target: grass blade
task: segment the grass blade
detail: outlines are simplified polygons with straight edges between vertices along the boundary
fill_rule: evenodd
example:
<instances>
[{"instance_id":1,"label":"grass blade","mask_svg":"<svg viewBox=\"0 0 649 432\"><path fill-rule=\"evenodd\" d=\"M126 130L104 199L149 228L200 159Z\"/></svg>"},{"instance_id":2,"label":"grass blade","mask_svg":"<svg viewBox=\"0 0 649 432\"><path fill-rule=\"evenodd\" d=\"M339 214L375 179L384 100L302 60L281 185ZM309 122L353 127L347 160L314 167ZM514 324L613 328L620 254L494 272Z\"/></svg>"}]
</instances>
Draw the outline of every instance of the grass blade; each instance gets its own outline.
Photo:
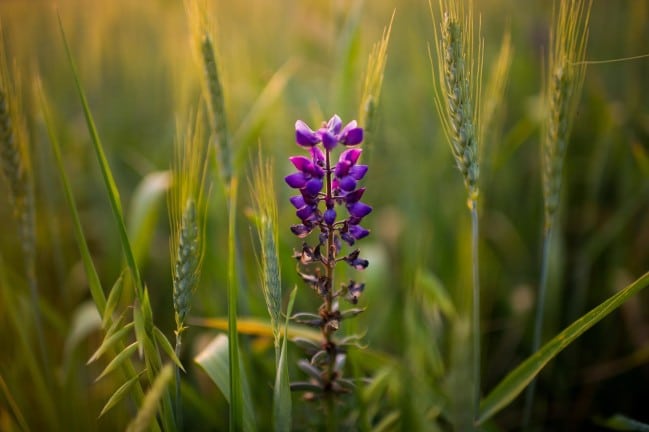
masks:
<instances>
[{"instance_id":1,"label":"grass blade","mask_svg":"<svg viewBox=\"0 0 649 432\"><path fill-rule=\"evenodd\" d=\"M108 194L111 208L119 233L120 239L127 262L135 280L136 297L141 298L143 288L139 270L136 263L124 222L119 192L106 157L84 91L82 87L77 69L65 34L60 16L58 16L60 30L68 59L68 62L73 74L77 91L82 105L87 127L90 134L94 149Z\"/></svg>"},{"instance_id":2,"label":"grass blade","mask_svg":"<svg viewBox=\"0 0 649 432\"><path fill-rule=\"evenodd\" d=\"M184 372L186 372L181 362L175 352L169 341L159 328L154 326L153 331L155 338L157 342L163 350L170 358L176 366Z\"/></svg>"},{"instance_id":3,"label":"grass blade","mask_svg":"<svg viewBox=\"0 0 649 432\"><path fill-rule=\"evenodd\" d=\"M106 403L103 408L99 415L101 417L129 394L133 386L136 384L140 377L145 371L143 370L137 375L132 378L126 382L116 390Z\"/></svg>"},{"instance_id":4,"label":"grass blade","mask_svg":"<svg viewBox=\"0 0 649 432\"><path fill-rule=\"evenodd\" d=\"M207 374L220 390L226 400L230 403L230 382L229 375L230 371L229 358L229 345L228 336L219 333L203 351L196 356L195 361ZM257 430L255 423L251 394L244 374L243 377L243 405L242 430L246 432L251 432Z\"/></svg>"},{"instance_id":5,"label":"grass blade","mask_svg":"<svg viewBox=\"0 0 649 432\"><path fill-rule=\"evenodd\" d=\"M121 352L117 355L112 360L95 380L96 382L100 380L105 376L120 366L133 355L136 350L138 345L137 342L133 342L132 344L128 346Z\"/></svg>"},{"instance_id":6,"label":"grass blade","mask_svg":"<svg viewBox=\"0 0 649 432\"><path fill-rule=\"evenodd\" d=\"M123 327L105 339L100 346L91 357L86 364L89 364L97 360L107 350L115 345L119 341L128 333L133 330L134 324L133 322L127 324Z\"/></svg>"},{"instance_id":7,"label":"grass blade","mask_svg":"<svg viewBox=\"0 0 649 432\"><path fill-rule=\"evenodd\" d=\"M649 271L634 282L612 296L574 322L533 354L505 377L482 401L478 419L479 424L484 422L505 407L519 395L531 381L535 378L545 365L582 334L609 314L631 297L649 285Z\"/></svg>"},{"instance_id":8,"label":"grass blade","mask_svg":"<svg viewBox=\"0 0 649 432\"><path fill-rule=\"evenodd\" d=\"M165 397L167 388L173 377L173 368L171 364L166 364L161 370L146 395L138 413L131 423L127 426L127 431L132 432L136 432L148 430L155 418L158 408L159 402Z\"/></svg>"},{"instance_id":9,"label":"grass blade","mask_svg":"<svg viewBox=\"0 0 649 432\"><path fill-rule=\"evenodd\" d=\"M297 292L297 286L291 292L286 314L286 321L284 329L284 337L282 342L281 351L277 367L277 371L273 395L273 410L274 430L277 432L291 431L291 417L292 405L287 355L288 336L289 322Z\"/></svg>"},{"instance_id":10,"label":"grass blade","mask_svg":"<svg viewBox=\"0 0 649 432\"><path fill-rule=\"evenodd\" d=\"M113 314L122 294L124 285L124 270L120 276L114 284L110 291L107 301L106 307L103 314L102 323L102 329L106 328L111 320Z\"/></svg>"}]
</instances>

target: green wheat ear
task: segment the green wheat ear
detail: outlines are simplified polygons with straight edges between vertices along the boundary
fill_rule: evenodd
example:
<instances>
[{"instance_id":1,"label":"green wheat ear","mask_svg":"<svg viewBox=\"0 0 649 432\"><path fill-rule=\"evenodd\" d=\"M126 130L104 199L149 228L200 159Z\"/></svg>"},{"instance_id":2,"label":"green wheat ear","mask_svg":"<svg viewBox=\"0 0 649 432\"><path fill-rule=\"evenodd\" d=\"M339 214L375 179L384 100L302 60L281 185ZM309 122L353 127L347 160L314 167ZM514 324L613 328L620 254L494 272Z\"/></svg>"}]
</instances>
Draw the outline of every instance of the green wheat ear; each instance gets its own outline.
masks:
<instances>
[{"instance_id":1,"label":"green wheat ear","mask_svg":"<svg viewBox=\"0 0 649 432\"><path fill-rule=\"evenodd\" d=\"M393 22L396 11L392 15L390 22L383 32L381 39L373 45L368 61L361 95L359 111L359 124L363 126L364 130L366 147L373 142L373 138L376 131L376 112L378 107L384 75L385 66L388 58L387 51Z\"/></svg>"},{"instance_id":2,"label":"green wheat ear","mask_svg":"<svg viewBox=\"0 0 649 432\"><path fill-rule=\"evenodd\" d=\"M251 187L256 219L256 225L261 247L260 263L262 270L262 288L268 311L270 316L275 346L278 351L280 344L281 302L282 296L281 279L278 250L278 212L274 186L272 161L263 161L260 154L256 170L253 176Z\"/></svg>"},{"instance_id":3,"label":"green wheat ear","mask_svg":"<svg viewBox=\"0 0 649 432\"><path fill-rule=\"evenodd\" d=\"M462 175L471 201L475 201L479 193L479 152L478 148L482 133L480 126L480 104L483 57L483 42L481 38L476 44L474 33L473 1L466 8L463 2L447 0L439 0L439 9L442 13L441 24L436 24L435 39L436 50L438 54L435 94L435 101L445 134L458 167Z\"/></svg>"},{"instance_id":4,"label":"green wheat ear","mask_svg":"<svg viewBox=\"0 0 649 432\"><path fill-rule=\"evenodd\" d=\"M208 116L210 120L211 134L216 145L219 168L225 185L229 185L232 175L232 152L225 108L224 95L217 62L217 57L213 43L214 35L214 25L209 19L210 15L207 4L203 1L200 5L198 0L186 0L185 5L192 35L192 44L194 48L195 55L199 62L203 71L202 83L204 96L208 110Z\"/></svg>"},{"instance_id":5,"label":"green wheat ear","mask_svg":"<svg viewBox=\"0 0 649 432\"><path fill-rule=\"evenodd\" d=\"M192 296L197 286L204 254L204 231L206 204L205 181L207 162L207 148L202 139L202 131L199 114L195 123L188 127L184 134L176 137L174 162L172 170L172 186L169 193L169 210L171 229L171 246L173 289L173 300L176 323L176 331L178 335L184 331L185 319L190 310Z\"/></svg>"},{"instance_id":6,"label":"green wheat ear","mask_svg":"<svg viewBox=\"0 0 649 432\"><path fill-rule=\"evenodd\" d=\"M5 50L5 41L1 34L3 30L0 25L0 167L9 189L8 197L20 226L19 231L23 253L27 261L31 261L35 253L35 217L33 179L33 169L31 163L28 133L23 111L20 75L15 66L10 73Z\"/></svg>"},{"instance_id":7,"label":"green wheat ear","mask_svg":"<svg viewBox=\"0 0 649 432\"><path fill-rule=\"evenodd\" d=\"M584 80L586 65L584 61L589 30L588 25L592 1L588 0L566 0L560 2L559 9L554 11L554 25L551 30L550 39L551 48L545 85L544 96L548 112L544 130L542 149L544 206L545 212L545 225L547 230L551 224L559 204L562 169L571 128Z\"/></svg>"}]
</instances>

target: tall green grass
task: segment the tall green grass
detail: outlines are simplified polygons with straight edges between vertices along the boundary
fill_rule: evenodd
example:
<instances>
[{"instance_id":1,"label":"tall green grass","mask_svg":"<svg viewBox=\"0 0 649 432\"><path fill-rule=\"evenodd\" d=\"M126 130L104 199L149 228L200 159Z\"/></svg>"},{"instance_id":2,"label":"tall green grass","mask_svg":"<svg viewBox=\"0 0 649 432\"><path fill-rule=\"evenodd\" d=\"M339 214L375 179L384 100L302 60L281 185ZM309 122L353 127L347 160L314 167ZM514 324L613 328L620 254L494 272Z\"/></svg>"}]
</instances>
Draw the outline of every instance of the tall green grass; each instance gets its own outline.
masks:
<instances>
[{"instance_id":1,"label":"tall green grass","mask_svg":"<svg viewBox=\"0 0 649 432\"><path fill-rule=\"evenodd\" d=\"M341 334L363 334L347 355L356 390L335 407L341 430L511 430L519 427L526 408L521 394L536 380L530 425L541 430L645 427L646 316L648 196L647 67L646 52L646 3L641 1L592 4L588 40L578 38L574 20L567 23L581 53L565 66L575 71L591 60L628 59L620 62L590 64L568 110L573 116L559 152L560 169L539 159L539 146L549 149L545 89L556 75L552 53L558 38L551 3L535 0L523 7L511 0L474 2L474 63L484 54L484 74L470 73L484 91L470 106L478 142L471 152L450 152L446 141L454 123L438 121L428 48L444 18L436 3L434 25L426 2L406 1L396 7L388 1L298 2L100 2L91 9L77 0L60 1L61 29L54 11L38 3L4 2L0 5L6 52L2 89L22 89L6 100L13 130L26 129L19 148L2 146L3 163L29 167L2 171L0 181L0 333L0 430L320 430L326 426L321 407L287 392L288 377L299 376L300 347L317 344L322 335L285 318L292 312L317 308L296 273L292 250L302 247L287 228L295 218L281 178L289 173L295 120L319 118L330 111L358 120L368 133L367 200L375 209L368 221L372 234L362 248L368 259L363 315L341 328ZM174 268L180 241L169 255L169 239L177 238L188 196L167 202L176 216L167 222L162 198L179 184L212 185L209 203L196 206L204 252L200 279L174 303ZM205 174L174 161L180 141L206 149L194 162ZM535 339L533 302L537 285L547 285L542 330ZM551 236L540 237L551 194ZM179 135L189 117L204 132ZM468 190L458 180L457 163L466 175ZM465 212L466 190L475 205ZM30 189L31 204L19 197ZM468 167L479 162L479 176ZM547 183L548 172L561 183ZM557 11L574 3L557 2Z\"/></svg>"}]
</instances>

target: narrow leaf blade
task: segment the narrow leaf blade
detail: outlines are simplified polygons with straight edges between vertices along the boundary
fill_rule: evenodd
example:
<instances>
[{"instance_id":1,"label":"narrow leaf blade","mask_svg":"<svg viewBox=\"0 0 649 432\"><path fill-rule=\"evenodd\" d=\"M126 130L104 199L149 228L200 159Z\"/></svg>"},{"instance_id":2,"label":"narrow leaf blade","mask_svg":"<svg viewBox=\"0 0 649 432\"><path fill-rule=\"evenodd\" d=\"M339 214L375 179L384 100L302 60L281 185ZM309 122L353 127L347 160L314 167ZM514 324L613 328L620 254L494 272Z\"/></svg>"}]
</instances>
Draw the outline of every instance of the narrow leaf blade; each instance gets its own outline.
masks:
<instances>
[{"instance_id":1,"label":"narrow leaf blade","mask_svg":"<svg viewBox=\"0 0 649 432\"><path fill-rule=\"evenodd\" d=\"M277 371L273 395L273 415L275 431L280 432L291 431L291 419L292 405L287 355L287 348L289 324L289 318L291 315L298 287L294 287L290 295L289 302L287 307L285 327L279 360L277 367Z\"/></svg>"},{"instance_id":2,"label":"narrow leaf blade","mask_svg":"<svg viewBox=\"0 0 649 432\"><path fill-rule=\"evenodd\" d=\"M210 378L217 386L227 401L230 402L229 367L229 348L228 337L224 334L218 334L212 341L203 351L196 356L195 361L207 374ZM254 413L250 391L245 375L242 375L243 383L243 431L250 432L257 430L254 419Z\"/></svg>"},{"instance_id":3,"label":"narrow leaf blade","mask_svg":"<svg viewBox=\"0 0 649 432\"><path fill-rule=\"evenodd\" d=\"M482 423L490 418L514 400L545 366L551 360L565 348L587 330L597 323L635 294L646 287L649 283L649 271L634 282L615 294L605 301L588 312L565 329L528 358L502 380L482 401L477 422Z\"/></svg>"}]
</instances>

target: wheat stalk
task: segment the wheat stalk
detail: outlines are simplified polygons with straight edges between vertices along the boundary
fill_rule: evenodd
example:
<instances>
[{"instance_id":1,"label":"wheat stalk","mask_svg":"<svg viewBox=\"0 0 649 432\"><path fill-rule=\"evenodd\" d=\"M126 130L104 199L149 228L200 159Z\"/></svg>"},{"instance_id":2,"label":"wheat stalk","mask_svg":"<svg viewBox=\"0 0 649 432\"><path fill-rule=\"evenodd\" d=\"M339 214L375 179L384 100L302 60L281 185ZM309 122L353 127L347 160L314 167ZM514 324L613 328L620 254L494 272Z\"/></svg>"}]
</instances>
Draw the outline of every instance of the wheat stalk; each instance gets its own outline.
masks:
<instances>
[{"instance_id":1,"label":"wheat stalk","mask_svg":"<svg viewBox=\"0 0 649 432\"><path fill-rule=\"evenodd\" d=\"M532 351L536 353L541 343L549 267L549 254L554 221L559 204L563 166L570 132L584 80L586 65L584 61L588 36L588 26L592 0L565 0L560 2L558 13L555 6L553 24L550 30L550 51L547 74L544 91L545 102L548 109L541 148L545 223L544 228L543 249L539 289L536 307ZM531 416L536 384L535 379L527 389L523 420L524 427L528 427Z\"/></svg>"},{"instance_id":2,"label":"wheat stalk","mask_svg":"<svg viewBox=\"0 0 649 432\"><path fill-rule=\"evenodd\" d=\"M195 54L200 63L203 70L203 92L208 108L212 137L216 144L219 167L225 186L229 185L232 175L232 152L225 109L224 94L221 82L213 40L214 26L208 19L209 14L205 3L199 4L199 0L187 0L185 4L192 34L192 43Z\"/></svg>"},{"instance_id":3,"label":"wheat stalk","mask_svg":"<svg viewBox=\"0 0 649 432\"><path fill-rule=\"evenodd\" d=\"M476 44L474 38L473 2L470 1L466 10L463 2L447 0L439 0L439 9L442 14L440 26L436 26L435 43L438 56L438 69L437 78L439 82L435 89L435 101L445 134L458 167L463 176L470 200L476 200L479 193L478 182L479 178L478 143L481 137L480 122L480 102L483 56L483 44L481 40Z\"/></svg>"},{"instance_id":4,"label":"wheat stalk","mask_svg":"<svg viewBox=\"0 0 649 432\"><path fill-rule=\"evenodd\" d=\"M251 186L256 218L256 225L261 247L260 263L262 270L262 288L266 304L270 317L276 352L279 356L280 340L281 308L282 291L281 286L281 279L278 250L278 212L274 186L272 165L272 161L263 161L260 154L257 168L254 174Z\"/></svg>"},{"instance_id":5,"label":"wheat stalk","mask_svg":"<svg viewBox=\"0 0 649 432\"><path fill-rule=\"evenodd\" d=\"M549 229L559 205L562 171L569 136L584 80L586 67L585 58L590 11L592 2L588 0L566 0L560 2L558 14L555 10L554 22L550 35L551 52L549 58L548 69L544 93L548 114L544 129L542 149L544 206L545 214L545 230Z\"/></svg>"}]
</instances>

